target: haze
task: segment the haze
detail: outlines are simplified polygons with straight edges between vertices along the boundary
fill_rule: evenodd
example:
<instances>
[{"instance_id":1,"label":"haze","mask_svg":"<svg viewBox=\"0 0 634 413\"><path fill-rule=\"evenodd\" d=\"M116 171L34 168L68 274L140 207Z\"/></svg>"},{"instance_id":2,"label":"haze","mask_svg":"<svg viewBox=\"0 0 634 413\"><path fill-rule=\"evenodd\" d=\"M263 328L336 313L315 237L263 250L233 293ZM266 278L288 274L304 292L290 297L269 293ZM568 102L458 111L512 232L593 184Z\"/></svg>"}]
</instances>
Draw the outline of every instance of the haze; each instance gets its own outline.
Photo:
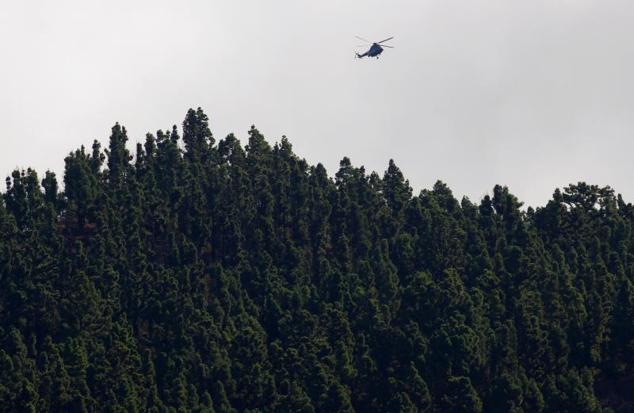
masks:
<instances>
[{"instance_id":1,"label":"haze","mask_svg":"<svg viewBox=\"0 0 634 413\"><path fill-rule=\"evenodd\" d=\"M496 184L503 184L528 205L544 205L555 188L579 181L610 186L634 202L632 149L634 126L634 47L634 2L623 0L520 0L266 1L67 1L1 2L0 7L0 117L1 131L0 174L8 175L15 168L34 167L41 175L47 168L62 173L64 156L81 145L89 146L96 137L106 146L110 128L117 120L127 127L132 143L143 140L145 133L180 125L188 108L201 106L211 118L212 130L217 140L232 132L244 141L252 123L272 142L288 135L297 153L312 163L322 162L333 175L342 156L349 156L354 164L382 174L392 157L417 192L441 178L459 196L466 195L477 201ZM396 36L379 60L354 60L355 34L374 40Z\"/></svg>"}]
</instances>

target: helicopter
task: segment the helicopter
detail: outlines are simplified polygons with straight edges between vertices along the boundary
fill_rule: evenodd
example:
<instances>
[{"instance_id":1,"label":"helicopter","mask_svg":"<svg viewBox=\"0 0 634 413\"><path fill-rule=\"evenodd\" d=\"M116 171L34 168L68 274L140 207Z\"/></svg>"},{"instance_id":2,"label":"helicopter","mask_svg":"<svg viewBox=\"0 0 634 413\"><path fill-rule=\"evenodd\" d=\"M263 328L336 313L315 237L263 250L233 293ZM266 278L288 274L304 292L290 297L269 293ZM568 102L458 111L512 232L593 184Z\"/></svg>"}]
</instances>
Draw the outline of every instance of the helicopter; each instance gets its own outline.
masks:
<instances>
[{"instance_id":1,"label":"helicopter","mask_svg":"<svg viewBox=\"0 0 634 413\"><path fill-rule=\"evenodd\" d=\"M378 59L379 56L383 51L385 47L390 48L394 48L392 46L381 44L388 41L395 37L390 37L381 41L377 42L371 42L359 36L355 36L356 38L365 42L368 44L372 43L370 47L364 54L355 53L357 58L370 57L375 57ZM360 47L362 46L357 46Z\"/></svg>"}]
</instances>

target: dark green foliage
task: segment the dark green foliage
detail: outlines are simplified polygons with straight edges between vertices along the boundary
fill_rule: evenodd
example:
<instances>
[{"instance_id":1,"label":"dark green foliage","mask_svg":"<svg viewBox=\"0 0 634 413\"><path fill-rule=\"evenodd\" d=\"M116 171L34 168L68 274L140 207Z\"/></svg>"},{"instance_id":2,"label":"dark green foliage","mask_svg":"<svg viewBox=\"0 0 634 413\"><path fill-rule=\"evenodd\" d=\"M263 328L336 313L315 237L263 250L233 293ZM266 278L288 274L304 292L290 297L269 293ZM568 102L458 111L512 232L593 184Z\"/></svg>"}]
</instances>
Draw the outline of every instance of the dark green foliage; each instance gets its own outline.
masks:
<instances>
[{"instance_id":1,"label":"dark green foliage","mask_svg":"<svg viewBox=\"0 0 634 413\"><path fill-rule=\"evenodd\" d=\"M180 138L176 127L150 135L130 155L125 127L114 125L106 151L95 141L90 152L83 147L66 156L63 192L54 174L47 172L41 182L34 170L13 172L0 202L0 411L268 413L272 412L632 412L634 373L634 208L610 189L579 183L557 191L544 208L528 209L505 187L498 186L477 205L466 198L459 202L442 181L416 195L393 160L383 176L356 167L345 157L332 180L322 165L311 166L294 154L287 138L271 146L253 126L244 148L233 134L217 142L210 132L208 117L200 109L188 111Z\"/></svg>"}]
</instances>

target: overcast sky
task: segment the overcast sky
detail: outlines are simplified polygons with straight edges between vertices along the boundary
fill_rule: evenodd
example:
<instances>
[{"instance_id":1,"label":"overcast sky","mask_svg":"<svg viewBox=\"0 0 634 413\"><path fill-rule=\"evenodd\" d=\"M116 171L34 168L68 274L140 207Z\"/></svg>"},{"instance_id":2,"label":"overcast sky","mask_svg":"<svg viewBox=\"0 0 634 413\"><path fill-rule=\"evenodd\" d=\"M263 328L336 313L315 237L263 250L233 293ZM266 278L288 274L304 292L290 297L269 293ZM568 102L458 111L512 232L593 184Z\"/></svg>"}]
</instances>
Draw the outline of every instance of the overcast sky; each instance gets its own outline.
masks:
<instances>
[{"instance_id":1,"label":"overcast sky","mask_svg":"<svg viewBox=\"0 0 634 413\"><path fill-rule=\"evenodd\" d=\"M233 131L243 142L252 123L272 142L288 135L297 153L312 163L323 162L333 175L342 156L349 156L355 165L382 172L393 157L417 192L441 178L456 194L478 200L499 182L529 205L543 205L555 189L580 180L612 187L634 202L634 44L634 3L630 0L368 0L324 1L112 0L0 1L0 174L7 175L16 167L34 167L42 174L47 168L61 173L65 154L83 144L89 146L95 137L106 144L111 126L117 121L127 127L132 145L147 133L181 123L188 108L201 106L211 118L212 132L218 140ZM379 60L353 59L357 35L374 40L396 36Z\"/></svg>"}]
</instances>

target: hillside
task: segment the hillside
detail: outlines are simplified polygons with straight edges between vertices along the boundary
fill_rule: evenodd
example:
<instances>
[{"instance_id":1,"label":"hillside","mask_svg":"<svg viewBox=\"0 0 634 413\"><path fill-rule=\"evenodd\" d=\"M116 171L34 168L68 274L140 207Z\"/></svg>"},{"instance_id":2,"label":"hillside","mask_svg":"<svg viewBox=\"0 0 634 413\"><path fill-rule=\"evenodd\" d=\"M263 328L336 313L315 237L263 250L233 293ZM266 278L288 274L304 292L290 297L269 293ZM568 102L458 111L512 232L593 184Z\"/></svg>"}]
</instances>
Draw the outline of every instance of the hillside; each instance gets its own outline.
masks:
<instances>
[{"instance_id":1,"label":"hillside","mask_svg":"<svg viewBox=\"0 0 634 413\"><path fill-rule=\"evenodd\" d=\"M273 146L253 127L244 146L232 135L216 142L210 131L207 117L200 109L188 111L181 130L159 131L129 153L125 128L115 124L106 150L96 141L90 149L81 148L66 156L63 184L50 172L41 178L32 170L14 172L0 201L0 411L145 412L592 412L633 410L634 344L634 207L608 188L579 183L556 191L544 207L522 209L521 202L501 185L480 201L457 200L443 182L416 194L393 161L382 176L354 166L345 157L333 179L321 165L312 166L295 154L286 138Z\"/></svg>"}]
</instances>

